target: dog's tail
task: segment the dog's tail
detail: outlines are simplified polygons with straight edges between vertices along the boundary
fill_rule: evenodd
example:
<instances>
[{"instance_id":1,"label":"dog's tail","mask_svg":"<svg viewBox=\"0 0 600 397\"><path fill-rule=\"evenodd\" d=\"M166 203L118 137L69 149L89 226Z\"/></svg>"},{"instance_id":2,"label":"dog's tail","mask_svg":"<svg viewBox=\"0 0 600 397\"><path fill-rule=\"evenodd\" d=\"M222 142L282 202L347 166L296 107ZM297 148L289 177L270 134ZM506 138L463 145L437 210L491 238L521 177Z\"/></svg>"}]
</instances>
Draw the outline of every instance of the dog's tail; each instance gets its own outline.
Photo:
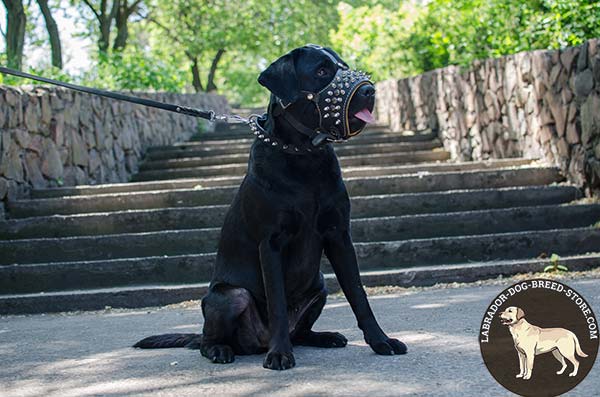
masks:
<instances>
[{"instance_id":1,"label":"dog's tail","mask_svg":"<svg viewBox=\"0 0 600 397\"><path fill-rule=\"evenodd\" d=\"M132 346L135 348L150 349L165 348L179 348L183 347L191 349L200 349L200 345L202 337L202 334L165 334L161 335L156 335L144 338Z\"/></svg>"},{"instance_id":2,"label":"dog's tail","mask_svg":"<svg viewBox=\"0 0 600 397\"><path fill-rule=\"evenodd\" d=\"M580 344L577 337L575 335L575 348L578 356L579 355L581 357L588 357L588 355L583 352L580 346Z\"/></svg>"}]
</instances>

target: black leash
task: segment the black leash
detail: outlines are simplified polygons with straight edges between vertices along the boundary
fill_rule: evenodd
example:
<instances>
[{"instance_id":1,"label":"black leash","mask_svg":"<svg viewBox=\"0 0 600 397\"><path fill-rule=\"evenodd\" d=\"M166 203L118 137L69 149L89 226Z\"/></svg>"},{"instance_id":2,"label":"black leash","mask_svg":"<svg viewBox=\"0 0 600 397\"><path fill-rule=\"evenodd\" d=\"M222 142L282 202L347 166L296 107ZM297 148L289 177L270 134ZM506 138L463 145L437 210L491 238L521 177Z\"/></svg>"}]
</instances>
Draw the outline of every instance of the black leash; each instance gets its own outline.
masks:
<instances>
[{"instance_id":1,"label":"black leash","mask_svg":"<svg viewBox=\"0 0 600 397\"><path fill-rule=\"evenodd\" d=\"M12 69L0 66L0 73L16 76L67 88L73 90L114 99L133 103L165 110L185 115L202 118L211 121L235 122L248 123L248 120L240 116L234 115L216 115L214 111L210 110L203 110L179 105L175 105L138 97L126 95L115 92L97 89L78 85L38 76Z\"/></svg>"}]
</instances>

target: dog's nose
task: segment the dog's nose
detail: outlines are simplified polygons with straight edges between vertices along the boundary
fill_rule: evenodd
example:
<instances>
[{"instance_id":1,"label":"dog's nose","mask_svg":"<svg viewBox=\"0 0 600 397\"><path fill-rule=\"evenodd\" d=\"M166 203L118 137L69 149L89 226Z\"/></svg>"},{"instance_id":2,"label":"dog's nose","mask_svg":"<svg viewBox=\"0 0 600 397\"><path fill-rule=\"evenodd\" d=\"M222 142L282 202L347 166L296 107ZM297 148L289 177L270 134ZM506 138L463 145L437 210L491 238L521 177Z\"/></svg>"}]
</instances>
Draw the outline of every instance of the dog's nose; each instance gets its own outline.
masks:
<instances>
[{"instance_id":1,"label":"dog's nose","mask_svg":"<svg viewBox=\"0 0 600 397\"><path fill-rule=\"evenodd\" d=\"M374 96L375 94L375 88L373 85L369 84L365 84L359 88L358 93L363 96L369 98Z\"/></svg>"}]
</instances>

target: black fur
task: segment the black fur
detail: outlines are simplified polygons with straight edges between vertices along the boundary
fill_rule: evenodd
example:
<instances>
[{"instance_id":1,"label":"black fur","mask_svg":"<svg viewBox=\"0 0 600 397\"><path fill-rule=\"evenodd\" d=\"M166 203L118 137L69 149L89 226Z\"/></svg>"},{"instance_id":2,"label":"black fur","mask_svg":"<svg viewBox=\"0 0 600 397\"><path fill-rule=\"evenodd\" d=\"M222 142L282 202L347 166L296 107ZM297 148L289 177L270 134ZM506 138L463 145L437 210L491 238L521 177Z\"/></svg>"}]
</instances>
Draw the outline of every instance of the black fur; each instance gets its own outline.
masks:
<instances>
[{"instance_id":1,"label":"black fur","mask_svg":"<svg viewBox=\"0 0 600 397\"><path fill-rule=\"evenodd\" d=\"M350 201L333 148L328 144L321 150L302 155L288 154L258 140L252 145L247 173L225 218L218 249L214 274L208 294L202 300L204 326L200 346L201 354L216 363L233 363L235 354L251 354L267 352L263 366L272 369L287 369L296 365L291 346L344 347L347 342L343 335L332 332L313 332L312 327L326 302L326 293L320 267L321 256L325 253L355 314L366 341L377 354L405 354L406 346L396 339L388 338L379 326L372 312L360 280L358 265L350 233ZM302 91L317 92L329 83L337 71L337 66L320 51L304 47L295 50L276 61L260 75L259 82L271 91L272 95L264 125L267 134L278 137L281 141L304 148L311 147L309 138L301 134L277 114L288 112L311 128L318 126L319 119L314 105L300 95ZM147 338L135 345L139 347L183 347L198 339L199 335L183 334ZM365 108L373 109L374 91L371 85L362 86L349 105L351 115ZM350 121L354 131L365 124L353 116ZM294 103L282 109L275 96Z\"/></svg>"},{"instance_id":2,"label":"black fur","mask_svg":"<svg viewBox=\"0 0 600 397\"><path fill-rule=\"evenodd\" d=\"M161 335L157 335L144 338L132 346L136 348L146 349L169 348L178 348L183 347L193 349L200 349L201 334L165 334Z\"/></svg>"}]
</instances>

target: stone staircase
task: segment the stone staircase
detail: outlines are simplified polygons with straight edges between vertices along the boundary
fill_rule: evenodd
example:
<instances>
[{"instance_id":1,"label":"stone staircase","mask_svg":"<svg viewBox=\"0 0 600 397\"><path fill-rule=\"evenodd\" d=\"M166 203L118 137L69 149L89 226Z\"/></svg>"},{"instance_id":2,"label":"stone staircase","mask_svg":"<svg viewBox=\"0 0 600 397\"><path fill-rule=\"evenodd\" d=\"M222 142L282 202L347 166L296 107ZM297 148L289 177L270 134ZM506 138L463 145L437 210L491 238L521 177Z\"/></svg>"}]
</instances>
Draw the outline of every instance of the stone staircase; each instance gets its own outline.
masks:
<instances>
[{"instance_id":1,"label":"stone staircase","mask_svg":"<svg viewBox=\"0 0 600 397\"><path fill-rule=\"evenodd\" d=\"M220 126L216 133L204 134L193 141L151 149L132 183L34 190L30 199L7 203L7 220L0 222L0 313L10 314L163 305L201 297L209 282L222 220L244 174L251 137L246 126ZM600 204L580 204L581 191L565 183L560 171L523 158L484 162L452 163L436 136L395 134L380 127L374 127L336 148L352 202L352 230L365 285L428 285L443 281L466 281L544 268L553 252L571 269L584 269L600 265ZM327 263L322 264L330 288L337 288Z\"/></svg>"}]
</instances>

